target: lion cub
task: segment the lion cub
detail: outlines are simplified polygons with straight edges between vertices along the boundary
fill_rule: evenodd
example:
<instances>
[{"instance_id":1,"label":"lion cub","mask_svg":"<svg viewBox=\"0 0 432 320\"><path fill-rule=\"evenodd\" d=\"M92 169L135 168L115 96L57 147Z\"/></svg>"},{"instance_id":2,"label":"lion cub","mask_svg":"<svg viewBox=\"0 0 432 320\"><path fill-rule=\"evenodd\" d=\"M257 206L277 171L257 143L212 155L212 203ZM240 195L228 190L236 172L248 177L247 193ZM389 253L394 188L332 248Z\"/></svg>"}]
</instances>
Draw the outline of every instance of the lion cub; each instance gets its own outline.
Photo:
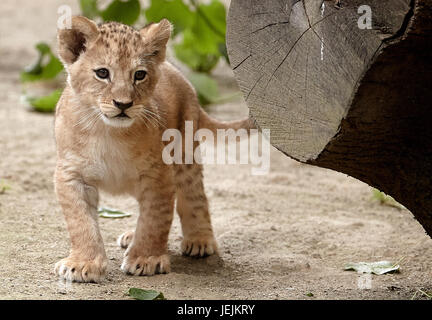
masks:
<instances>
[{"instance_id":1,"label":"lion cub","mask_svg":"<svg viewBox=\"0 0 432 320\"><path fill-rule=\"evenodd\" d=\"M248 119L226 123L212 119L200 108L195 91L184 77L169 63L165 61L166 46L171 33L171 24L166 20L151 24L138 31L128 26L112 22L98 25L84 17L73 17L71 29L58 30L59 55L68 73L67 85L57 106L55 125L55 133L57 148L57 164L55 172L55 184L57 197L64 213L71 241L70 255L56 264L55 271L60 277L73 281L84 282L96 282L102 279L107 267L107 259L97 220L98 190L104 190L113 194L130 194L139 202L140 213L135 231L125 232L119 239L119 244L126 249L121 269L129 275L150 275L170 272L170 262L167 253L167 240L173 216L175 198L184 236L181 248L184 254L201 257L214 254L217 250L203 184L202 166L198 164L179 164L167 165L162 160L162 151L167 142L161 141L164 129L173 128L180 130L184 139L185 121L192 121L194 130L208 128L214 131L218 128L252 128Z\"/></svg>"}]
</instances>

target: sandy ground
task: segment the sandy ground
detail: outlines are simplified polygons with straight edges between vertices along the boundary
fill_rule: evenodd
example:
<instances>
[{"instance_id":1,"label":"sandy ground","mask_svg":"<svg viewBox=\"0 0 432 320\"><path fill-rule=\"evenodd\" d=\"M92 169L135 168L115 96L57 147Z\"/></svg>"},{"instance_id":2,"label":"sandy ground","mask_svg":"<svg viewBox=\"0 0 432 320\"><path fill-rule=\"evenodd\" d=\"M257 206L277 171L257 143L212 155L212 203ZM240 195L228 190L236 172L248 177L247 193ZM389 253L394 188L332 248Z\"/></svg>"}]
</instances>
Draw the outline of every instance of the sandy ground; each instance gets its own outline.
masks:
<instances>
[{"instance_id":1,"label":"sandy ground","mask_svg":"<svg viewBox=\"0 0 432 320\"><path fill-rule=\"evenodd\" d=\"M101 204L132 212L134 216L120 220L99 219L109 259L109 268L106 280L99 284L66 284L57 280L52 271L54 263L68 254L68 238L63 217L54 195L52 179L55 162L55 148L53 138L53 117L28 111L20 102L21 89L18 76L20 70L35 59L33 45L39 41L54 42L58 5L69 2L77 13L76 1L47 1L1 0L0 5L0 180L11 187L4 194L0 194L0 299L129 299L125 294L130 287L161 290L168 299L410 299L419 288L432 290L432 240L428 237L409 211L381 205L373 200L370 187L343 174L298 163L272 149L270 174L262 176L252 176L248 165L207 166L205 170L205 183L210 202L214 227L221 253L219 258L215 256L199 260L181 256L179 248L181 237L179 222L176 216L168 244L172 257L172 270L170 274L151 277L133 277L124 275L120 270L123 252L115 243L116 237L126 230L133 229L137 215L137 206L132 198L113 198L104 194ZM347 262L390 260L395 261L404 256L400 273L371 277L369 289L363 289L357 284L369 282L354 272L342 271ZM237 118L247 113L247 106L242 101L213 107L213 113L220 118ZM232 81L224 81L229 85L234 85Z\"/></svg>"}]
</instances>

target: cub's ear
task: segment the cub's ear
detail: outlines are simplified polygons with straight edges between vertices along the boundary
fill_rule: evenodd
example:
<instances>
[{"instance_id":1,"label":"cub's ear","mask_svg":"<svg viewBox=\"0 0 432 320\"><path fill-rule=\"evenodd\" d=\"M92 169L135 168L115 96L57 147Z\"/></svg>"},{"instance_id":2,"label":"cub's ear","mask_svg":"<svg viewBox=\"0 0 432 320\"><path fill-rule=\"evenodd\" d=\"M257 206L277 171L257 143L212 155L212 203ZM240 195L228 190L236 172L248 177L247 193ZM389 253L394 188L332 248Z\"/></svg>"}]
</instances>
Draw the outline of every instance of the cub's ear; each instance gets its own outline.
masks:
<instances>
[{"instance_id":1,"label":"cub's ear","mask_svg":"<svg viewBox=\"0 0 432 320\"><path fill-rule=\"evenodd\" d=\"M71 28L58 29L58 45L59 55L64 64L69 65L75 62L79 57L81 53L85 51L89 44L96 40L99 34L97 25L92 21L82 16L76 16L71 18Z\"/></svg>"},{"instance_id":2,"label":"cub's ear","mask_svg":"<svg viewBox=\"0 0 432 320\"><path fill-rule=\"evenodd\" d=\"M151 23L139 31L145 43L149 44L149 48L154 52L150 53L153 55L161 62L165 59L166 50L166 46L171 34L172 30L172 25L167 19L163 19L158 23Z\"/></svg>"}]
</instances>

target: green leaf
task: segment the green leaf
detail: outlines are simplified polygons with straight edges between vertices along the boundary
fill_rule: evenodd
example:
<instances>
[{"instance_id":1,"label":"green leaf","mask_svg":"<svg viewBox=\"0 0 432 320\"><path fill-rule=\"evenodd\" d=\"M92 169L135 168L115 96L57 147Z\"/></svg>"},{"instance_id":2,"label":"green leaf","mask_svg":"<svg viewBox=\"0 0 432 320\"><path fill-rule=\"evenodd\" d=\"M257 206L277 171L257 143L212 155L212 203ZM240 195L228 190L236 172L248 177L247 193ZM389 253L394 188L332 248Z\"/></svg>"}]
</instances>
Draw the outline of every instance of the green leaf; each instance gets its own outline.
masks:
<instances>
[{"instance_id":1,"label":"green leaf","mask_svg":"<svg viewBox=\"0 0 432 320\"><path fill-rule=\"evenodd\" d=\"M216 102L219 96L219 91L218 86L216 81L203 73L199 73L193 72L188 75L189 80L195 88L196 90L201 104L204 105L210 104Z\"/></svg>"},{"instance_id":2,"label":"green leaf","mask_svg":"<svg viewBox=\"0 0 432 320\"><path fill-rule=\"evenodd\" d=\"M59 59L55 57L48 45L45 43L39 43L35 46L39 53L39 57L35 63L25 68L25 70L21 74L21 81L24 82L43 80L53 79L63 70L63 66ZM45 60L49 60L46 63Z\"/></svg>"},{"instance_id":3,"label":"green leaf","mask_svg":"<svg viewBox=\"0 0 432 320\"><path fill-rule=\"evenodd\" d=\"M25 97L26 101L30 103L30 104L34 109L35 111L42 112L51 112L55 111L56 105L62 93L62 89L57 89L50 94L46 96L40 97Z\"/></svg>"},{"instance_id":4,"label":"green leaf","mask_svg":"<svg viewBox=\"0 0 432 320\"><path fill-rule=\"evenodd\" d=\"M221 1L213 0L208 4L203 4L195 5L196 9L196 19L192 30L196 39L197 39L199 52L203 54L211 54L220 55L219 45L225 43L226 21L225 14L226 16L225 8Z\"/></svg>"},{"instance_id":5,"label":"green leaf","mask_svg":"<svg viewBox=\"0 0 432 320\"><path fill-rule=\"evenodd\" d=\"M314 294L310 292L305 294L307 295L305 296L312 297L314 296Z\"/></svg>"},{"instance_id":6,"label":"green leaf","mask_svg":"<svg viewBox=\"0 0 432 320\"><path fill-rule=\"evenodd\" d=\"M208 73L215 67L219 60L220 56L220 52L214 53L209 53L202 50L200 43L195 34L189 29L186 29L183 34L183 39L181 43L174 45L174 50L177 58L188 66L194 71L199 72L203 72Z\"/></svg>"},{"instance_id":7,"label":"green leaf","mask_svg":"<svg viewBox=\"0 0 432 320\"><path fill-rule=\"evenodd\" d=\"M151 6L145 10L145 15L147 20L153 22L158 22L164 18L168 19L174 26L173 34L175 35L184 30L193 26L194 20L194 14L185 3L181 0L151 0Z\"/></svg>"},{"instance_id":8,"label":"green leaf","mask_svg":"<svg viewBox=\"0 0 432 320\"><path fill-rule=\"evenodd\" d=\"M98 16L99 16L100 12L97 6L97 0L80 0L80 5L82 14L87 17L87 18L92 19Z\"/></svg>"},{"instance_id":9,"label":"green leaf","mask_svg":"<svg viewBox=\"0 0 432 320\"><path fill-rule=\"evenodd\" d=\"M226 23L226 11L224 5L218 0L213 0L207 4L198 4L198 1L191 1L195 11L193 26L184 30L182 41L174 46L174 50L177 58L188 66L193 70L197 72L204 72L209 73L215 67L218 62L220 57L223 56L227 59L225 43Z\"/></svg>"},{"instance_id":10,"label":"green leaf","mask_svg":"<svg viewBox=\"0 0 432 320\"><path fill-rule=\"evenodd\" d=\"M197 8L197 12L200 18L205 21L207 25L212 31L215 35L219 37L220 40L224 40L226 32L226 10L224 5L218 0L213 0L208 4L200 4Z\"/></svg>"},{"instance_id":11,"label":"green leaf","mask_svg":"<svg viewBox=\"0 0 432 320\"><path fill-rule=\"evenodd\" d=\"M211 54L216 55L220 54L219 49L219 44L224 42L223 40L219 40L215 37L213 32L209 29L204 21L199 17L191 30L193 34L193 38L196 44L194 46L196 51L200 54L207 55Z\"/></svg>"},{"instance_id":12,"label":"green leaf","mask_svg":"<svg viewBox=\"0 0 432 320\"><path fill-rule=\"evenodd\" d=\"M131 216L131 214L120 211L116 209L106 208L107 207L102 207L98 209L99 216L105 218L112 218L114 219L118 218L122 218Z\"/></svg>"},{"instance_id":13,"label":"green leaf","mask_svg":"<svg viewBox=\"0 0 432 320\"><path fill-rule=\"evenodd\" d=\"M138 19L140 14L141 6L139 0L132 0L126 1L114 0L106 9L101 12L101 15L104 21L116 21L125 24L129 25L133 25Z\"/></svg>"},{"instance_id":14,"label":"green leaf","mask_svg":"<svg viewBox=\"0 0 432 320\"><path fill-rule=\"evenodd\" d=\"M136 288L130 288L128 292L129 296L133 297L134 299L141 300L166 300L163 294L160 292L153 290L147 290Z\"/></svg>"},{"instance_id":15,"label":"green leaf","mask_svg":"<svg viewBox=\"0 0 432 320\"><path fill-rule=\"evenodd\" d=\"M400 265L396 263L397 264L387 261L378 261L380 262L365 263L367 262L351 263L347 264L344 269L345 270L352 270L357 271L361 273L364 273L380 275L391 272L399 271L400 267Z\"/></svg>"}]
</instances>

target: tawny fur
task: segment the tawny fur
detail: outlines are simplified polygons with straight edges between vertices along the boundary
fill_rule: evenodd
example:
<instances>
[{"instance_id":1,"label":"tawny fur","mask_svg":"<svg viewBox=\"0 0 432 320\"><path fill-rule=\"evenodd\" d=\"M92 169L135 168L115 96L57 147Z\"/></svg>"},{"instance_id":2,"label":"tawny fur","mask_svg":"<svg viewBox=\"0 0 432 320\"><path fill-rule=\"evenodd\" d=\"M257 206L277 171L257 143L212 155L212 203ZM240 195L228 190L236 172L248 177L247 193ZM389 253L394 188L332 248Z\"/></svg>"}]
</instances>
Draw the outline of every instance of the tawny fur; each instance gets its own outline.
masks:
<instances>
[{"instance_id":1,"label":"tawny fur","mask_svg":"<svg viewBox=\"0 0 432 320\"><path fill-rule=\"evenodd\" d=\"M248 119L226 123L213 120L200 108L195 91L178 70L165 60L166 44L170 36L171 24L166 20L150 25L139 31L118 23L109 23L98 25L83 17L72 17L72 29L58 31L59 53L68 73L67 85L57 106L55 129L57 148L57 165L55 173L55 183L58 200L64 213L71 241L70 255L56 264L55 273L68 280L88 282L101 280L107 268L107 259L97 221L98 191L103 190L113 194L128 194L136 198L139 203L140 213L135 231L128 231L119 237L119 245L127 248L121 268L126 273L136 275L150 275L169 272L170 264L167 252L167 240L173 216L175 198L184 236L182 244L182 253L193 256L205 256L218 252L213 232L203 183L202 166L197 164L167 165L161 159L162 150L165 145L161 138L164 129L175 128L184 131L185 121L194 121L194 130L205 127L214 131L218 128L248 128L252 126ZM113 100L124 102L133 101L133 106L125 111L129 118L115 118L121 111L113 105ZM111 78L107 80L97 79L94 69L108 68ZM134 80L134 72L139 69L147 72L145 79L138 82Z\"/></svg>"}]
</instances>

